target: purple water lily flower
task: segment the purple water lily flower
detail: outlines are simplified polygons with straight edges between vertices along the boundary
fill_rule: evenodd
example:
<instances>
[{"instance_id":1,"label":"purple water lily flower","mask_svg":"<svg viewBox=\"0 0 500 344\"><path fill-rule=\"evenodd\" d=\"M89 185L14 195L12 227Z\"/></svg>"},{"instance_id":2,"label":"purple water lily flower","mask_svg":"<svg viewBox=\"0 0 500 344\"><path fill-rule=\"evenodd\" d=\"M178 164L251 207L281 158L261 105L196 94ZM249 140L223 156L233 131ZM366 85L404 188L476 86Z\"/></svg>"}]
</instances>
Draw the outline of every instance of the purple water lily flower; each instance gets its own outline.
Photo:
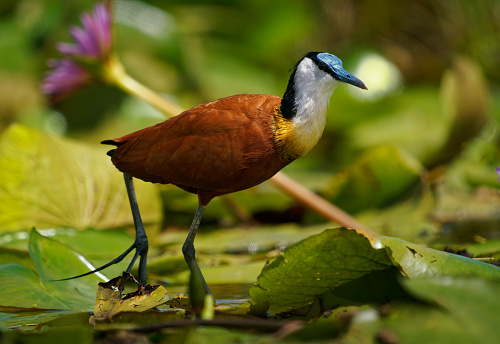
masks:
<instances>
[{"instance_id":1,"label":"purple water lily flower","mask_svg":"<svg viewBox=\"0 0 500 344\"><path fill-rule=\"evenodd\" d=\"M75 57L96 59L103 60L109 56L112 49L111 14L107 5L103 4L97 4L91 14L84 14L81 18L83 28L74 26L70 29L70 33L76 44L66 43L60 43L57 49L64 55Z\"/></svg>"},{"instance_id":2,"label":"purple water lily flower","mask_svg":"<svg viewBox=\"0 0 500 344\"><path fill-rule=\"evenodd\" d=\"M42 89L45 94L50 95L65 93L69 93L74 91L89 83L91 80L91 75L82 67L75 62L69 59L55 60L48 60L48 64L52 69L46 75L42 85Z\"/></svg>"},{"instance_id":3,"label":"purple water lily flower","mask_svg":"<svg viewBox=\"0 0 500 344\"><path fill-rule=\"evenodd\" d=\"M97 4L94 8L91 14L84 14L81 18L83 28L77 27L73 27L69 30L75 43L60 43L57 48L60 53L64 56L62 60L48 60L48 66L53 69L46 73L45 77L42 84L42 89L45 94L53 96L59 94L69 93L75 91L89 83L93 79L96 68L91 73L88 67L96 63L106 63L111 54L113 45L112 42L112 32L111 3L110 1L105 4Z\"/></svg>"}]
</instances>

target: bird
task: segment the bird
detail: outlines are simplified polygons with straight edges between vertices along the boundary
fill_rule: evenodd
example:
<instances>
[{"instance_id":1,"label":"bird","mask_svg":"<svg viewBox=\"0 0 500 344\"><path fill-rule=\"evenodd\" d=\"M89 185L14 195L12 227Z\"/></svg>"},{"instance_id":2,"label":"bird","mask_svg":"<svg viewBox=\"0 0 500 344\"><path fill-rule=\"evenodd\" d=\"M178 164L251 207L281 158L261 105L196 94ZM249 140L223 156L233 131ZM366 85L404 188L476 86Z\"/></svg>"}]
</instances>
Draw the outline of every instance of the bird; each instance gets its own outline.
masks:
<instances>
[{"instance_id":1,"label":"bird","mask_svg":"<svg viewBox=\"0 0 500 344\"><path fill-rule=\"evenodd\" d=\"M338 84L345 83L367 90L365 83L345 70L342 61L334 55L324 52L309 52L293 65L287 87L282 98L274 95L254 94L241 94L230 96L196 106L168 120L115 139L101 141L102 144L116 146L107 153L115 167L123 173L136 231L135 241L123 254L103 266L73 278L79 277L99 271L124 259L131 251L136 250L126 272L130 272L135 262L139 257L138 282L145 286L148 240L141 220L133 183L133 178L153 183L171 184L198 196L198 207L182 249L185 260L191 272L200 275L205 293L212 294L196 261L194 242L204 210L213 198L253 187L269 179L283 168L312 149L320 138L325 127L328 103Z\"/></svg>"}]
</instances>

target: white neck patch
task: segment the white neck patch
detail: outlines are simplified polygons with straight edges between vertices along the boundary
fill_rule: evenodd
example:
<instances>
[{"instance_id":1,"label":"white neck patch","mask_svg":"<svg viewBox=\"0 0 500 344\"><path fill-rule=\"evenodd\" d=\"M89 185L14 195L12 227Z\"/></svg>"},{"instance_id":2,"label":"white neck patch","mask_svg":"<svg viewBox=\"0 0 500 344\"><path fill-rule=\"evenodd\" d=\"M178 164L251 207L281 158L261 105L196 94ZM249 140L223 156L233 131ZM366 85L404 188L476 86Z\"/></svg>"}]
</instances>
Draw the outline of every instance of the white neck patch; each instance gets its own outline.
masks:
<instances>
[{"instance_id":1,"label":"white neck patch","mask_svg":"<svg viewBox=\"0 0 500 344\"><path fill-rule=\"evenodd\" d=\"M295 103L296 113L292 120L294 136L292 145L298 154L303 155L313 148L319 140L326 124L326 117L328 104L333 92L340 82L336 80L327 73L319 69L313 61L309 58L304 58L296 68L294 83L295 95Z\"/></svg>"}]
</instances>

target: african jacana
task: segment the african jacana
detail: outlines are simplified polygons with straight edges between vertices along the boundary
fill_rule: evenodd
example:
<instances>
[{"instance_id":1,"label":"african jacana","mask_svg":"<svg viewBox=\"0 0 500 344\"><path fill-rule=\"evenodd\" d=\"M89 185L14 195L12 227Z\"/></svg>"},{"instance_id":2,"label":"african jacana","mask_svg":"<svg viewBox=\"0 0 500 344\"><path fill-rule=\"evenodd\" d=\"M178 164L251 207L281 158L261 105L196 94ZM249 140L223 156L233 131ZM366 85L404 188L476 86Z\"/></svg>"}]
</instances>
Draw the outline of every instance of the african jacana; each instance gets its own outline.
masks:
<instances>
[{"instance_id":1,"label":"african jacana","mask_svg":"<svg viewBox=\"0 0 500 344\"><path fill-rule=\"evenodd\" d=\"M169 120L113 140L106 140L101 143L118 147L108 152L113 163L124 175L136 230L136 238L133 245L113 261L84 275L101 270L120 261L135 248L135 254L126 272L130 271L136 259L140 256L139 269L139 282L145 285L148 241L141 219L134 190L132 177L155 183L172 184L186 191L197 194L199 203L194 219L182 249L186 261L191 271L201 274L206 293L210 292L195 259L194 239L205 207L214 197L250 188L270 178L284 167L313 148L324 131L328 102L335 88L342 82L350 84L363 89L367 89L363 82L343 69L342 60L328 53L309 52L295 64L283 98L271 95L241 94L224 98L194 107Z\"/></svg>"}]
</instances>

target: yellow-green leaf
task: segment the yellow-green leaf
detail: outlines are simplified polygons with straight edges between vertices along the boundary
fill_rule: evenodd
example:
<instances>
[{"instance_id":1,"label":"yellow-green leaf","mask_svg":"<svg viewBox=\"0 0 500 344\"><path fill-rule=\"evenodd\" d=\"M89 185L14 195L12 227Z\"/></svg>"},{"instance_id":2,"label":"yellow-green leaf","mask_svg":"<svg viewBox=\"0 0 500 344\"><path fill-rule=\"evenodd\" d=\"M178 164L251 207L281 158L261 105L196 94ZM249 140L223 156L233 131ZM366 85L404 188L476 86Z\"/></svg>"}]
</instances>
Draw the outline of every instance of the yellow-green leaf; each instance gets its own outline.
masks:
<instances>
[{"instance_id":1,"label":"yellow-green leaf","mask_svg":"<svg viewBox=\"0 0 500 344\"><path fill-rule=\"evenodd\" d=\"M130 274L124 272L123 275L115 278L106 283L100 283L97 290L96 303L94 309L94 320L110 319L115 315L124 312L142 312L158 306L168 301L167 291L163 286L155 285L139 286L139 289L135 292L123 295L124 286L126 281L132 281L139 285Z\"/></svg>"},{"instance_id":2,"label":"yellow-green leaf","mask_svg":"<svg viewBox=\"0 0 500 344\"><path fill-rule=\"evenodd\" d=\"M20 125L13 125L5 131L0 139L0 209L0 232L4 232L30 228L46 228L64 226L80 229L88 227L105 228L124 226L133 223L122 175L112 164L107 156L105 147L92 146L68 139L49 135ZM159 222L161 214L158 193L152 184L137 181L136 190L143 220L147 223Z\"/></svg>"}]
</instances>

